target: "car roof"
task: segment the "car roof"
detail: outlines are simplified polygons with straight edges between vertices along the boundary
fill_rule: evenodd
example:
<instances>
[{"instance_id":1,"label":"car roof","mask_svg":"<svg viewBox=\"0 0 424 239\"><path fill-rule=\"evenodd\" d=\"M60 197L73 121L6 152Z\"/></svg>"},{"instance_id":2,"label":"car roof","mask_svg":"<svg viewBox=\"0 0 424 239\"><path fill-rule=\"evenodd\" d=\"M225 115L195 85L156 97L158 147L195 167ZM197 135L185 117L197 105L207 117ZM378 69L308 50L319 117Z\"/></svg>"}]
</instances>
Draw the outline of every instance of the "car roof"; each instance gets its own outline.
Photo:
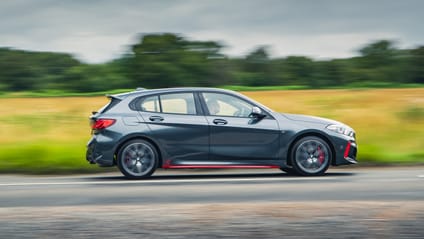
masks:
<instances>
[{"instance_id":1,"label":"car roof","mask_svg":"<svg viewBox=\"0 0 424 239\"><path fill-rule=\"evenodd\" d=\"M150 89L138 88L134 91L117 94L110 95L106 95L111 98L123 99L131 96L134 97L153 94L168 93L182 92L191 91L206 91L221 92L226 93L237 94L236 92L229 90L222 89L218 88L200 87L182 87L178 88L166 88Z\"/></svg>"},{"instance_id":2,"label":"car roof","mask_svg":"<svg viewBox=\"0 0 424 239\"><path fill-rule=\"evenodd\" d=\"M249 98L244 95L234 91L219 88L203 87L181 87L179 88L166 88L150 89L138 88L134 91L118 94L111 95L107 95L107 97L122 100L128 97L134 98L146 95L159 94L165 93L188 92L214 92L225 93L237 96L257 105L270 112L274 111L273 110L262 104L253 100L253 99Z\"/></svg>"}]
</instances>

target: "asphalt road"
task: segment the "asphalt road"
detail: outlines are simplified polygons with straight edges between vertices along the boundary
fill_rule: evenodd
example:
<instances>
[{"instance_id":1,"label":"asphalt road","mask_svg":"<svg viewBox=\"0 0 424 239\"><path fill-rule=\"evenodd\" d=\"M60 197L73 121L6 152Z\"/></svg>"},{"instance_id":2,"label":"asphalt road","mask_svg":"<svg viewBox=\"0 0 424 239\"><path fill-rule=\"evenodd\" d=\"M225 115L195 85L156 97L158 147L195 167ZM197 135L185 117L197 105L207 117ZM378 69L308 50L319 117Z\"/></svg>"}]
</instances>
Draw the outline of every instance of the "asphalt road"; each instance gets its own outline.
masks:
<instances>
[{"instance_id":1,"label":"asphalt road","mask_svg":"<svg viewBox=\"0 0 424 239\"><path fill-rule=\"evenodd\" d=\"M159 171L148 180L127 180L121 176L119 172L110 174L60 177L8 176L0 176L0 207L62 206L120 204L195 203L244 202L270 202L335 200L358 201L370 200L377 201L416 200L424 200L424 166L413 168L384 168L360 169L356 168L330 169L327 175L322 177L300 177L290 176L277 170L229 170L213 171L165 170Z\"/></svg>"},{"instance_id":2,"label":"asphalt road","mask_svg":"<svg viewBox=\"0 0 424 239\"><path fill-rule=\"evenodd\" d=\"M327 175L322 177L296 177L285 174L277 170L233 170L210 171L192 170L161 170L148 180L127 180L121 176L119 172L96 175L64 176L32 176L4 175L0 176L0 238L186 238L282 238L332 238L424 238L424 167L414 167L388 168L359 168L351 167L330 169Z\"/></svg>"}]
</instances>

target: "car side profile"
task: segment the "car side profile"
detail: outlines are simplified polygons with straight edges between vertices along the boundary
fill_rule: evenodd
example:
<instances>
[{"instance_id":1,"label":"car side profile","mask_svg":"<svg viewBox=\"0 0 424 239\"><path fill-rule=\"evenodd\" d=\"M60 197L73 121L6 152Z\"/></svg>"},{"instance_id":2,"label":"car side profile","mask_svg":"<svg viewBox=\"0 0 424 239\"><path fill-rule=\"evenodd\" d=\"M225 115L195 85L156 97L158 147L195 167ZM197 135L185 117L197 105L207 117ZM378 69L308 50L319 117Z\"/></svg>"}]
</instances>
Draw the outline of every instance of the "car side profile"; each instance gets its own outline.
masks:
<instances>
[{"instance_id":1,"label":"car side profile","mask_svg":"<svg viewBox=\"0 0 424 239\"><path fill-rule=\"evenodd\" d=\"M126 177L134 179L144 178L152 175L157 168L171 169L194 168L278 168L288 173L306 176L317 176L325 174L330 165L356 164L357 147L354 130L348 126L336 121L317 117L276 112L261 104L239 93L227 90L212 88L167 88L146 90L142 89L122 94L110 95L110 102L90 117L92 129L92 137L88 143L86 158L90 163L102 166L117 166Z\"/></svg>"}]
</instances>

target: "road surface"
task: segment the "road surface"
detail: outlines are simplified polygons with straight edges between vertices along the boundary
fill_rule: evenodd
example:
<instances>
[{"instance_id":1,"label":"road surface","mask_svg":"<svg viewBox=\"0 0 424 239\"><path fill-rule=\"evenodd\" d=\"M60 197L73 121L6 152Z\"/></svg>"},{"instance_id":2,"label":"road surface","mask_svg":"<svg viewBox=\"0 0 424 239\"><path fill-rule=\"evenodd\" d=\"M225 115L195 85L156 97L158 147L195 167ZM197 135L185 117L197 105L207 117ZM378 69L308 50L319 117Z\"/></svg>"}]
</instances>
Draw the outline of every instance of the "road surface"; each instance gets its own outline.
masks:
<instances>
[{"instance_id":1,"label":"road surface","mask_svg":"<svg viewBox=\"0 0 424 239\"><path fill-rule=\"evenodd\" d=\"M0 238L58 238L166 238L283 238L334 238L338 237L359 238L369 237L394 238L424 238L424 167L414 167L388 168L354 168L330 169L325 177L293 177L276 170L217 170L213 171L191 170L160 170L148 180L126 180L118 172L98 175L63 176L30 176L8 175L0 176Z\"/></svg>"}]
</instances>

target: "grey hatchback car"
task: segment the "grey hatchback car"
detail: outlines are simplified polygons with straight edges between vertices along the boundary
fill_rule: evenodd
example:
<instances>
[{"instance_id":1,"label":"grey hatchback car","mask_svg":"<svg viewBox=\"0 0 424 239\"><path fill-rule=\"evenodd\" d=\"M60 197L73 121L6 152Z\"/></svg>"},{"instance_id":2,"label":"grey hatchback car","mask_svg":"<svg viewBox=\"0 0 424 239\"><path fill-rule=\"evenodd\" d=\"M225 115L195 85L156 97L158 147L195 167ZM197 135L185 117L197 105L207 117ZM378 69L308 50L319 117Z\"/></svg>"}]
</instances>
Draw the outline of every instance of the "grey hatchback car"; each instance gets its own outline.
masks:
<instances>
[{"instance_id":1,"label":"grey hatchback car","mask_svg":"<svg viewBox=\"0 0 424 239\"><path fill-rule=\"evenodd\" d=\"M314 176L323 175L330 165L356 164L357 147L354 130L348 126L336 121L316 117L275 112L263 105L241 94L227 90L211 88L166 88L149 90L139 89L131 92L109 96L110 102L90 117L92 137L88 143L86 158L90 163L102 166L117 166L126 177L134 179L149 177L158 168L170 169L193 168L278 168L288 173L306 176Z\"/></svg>"}]
</instances>

